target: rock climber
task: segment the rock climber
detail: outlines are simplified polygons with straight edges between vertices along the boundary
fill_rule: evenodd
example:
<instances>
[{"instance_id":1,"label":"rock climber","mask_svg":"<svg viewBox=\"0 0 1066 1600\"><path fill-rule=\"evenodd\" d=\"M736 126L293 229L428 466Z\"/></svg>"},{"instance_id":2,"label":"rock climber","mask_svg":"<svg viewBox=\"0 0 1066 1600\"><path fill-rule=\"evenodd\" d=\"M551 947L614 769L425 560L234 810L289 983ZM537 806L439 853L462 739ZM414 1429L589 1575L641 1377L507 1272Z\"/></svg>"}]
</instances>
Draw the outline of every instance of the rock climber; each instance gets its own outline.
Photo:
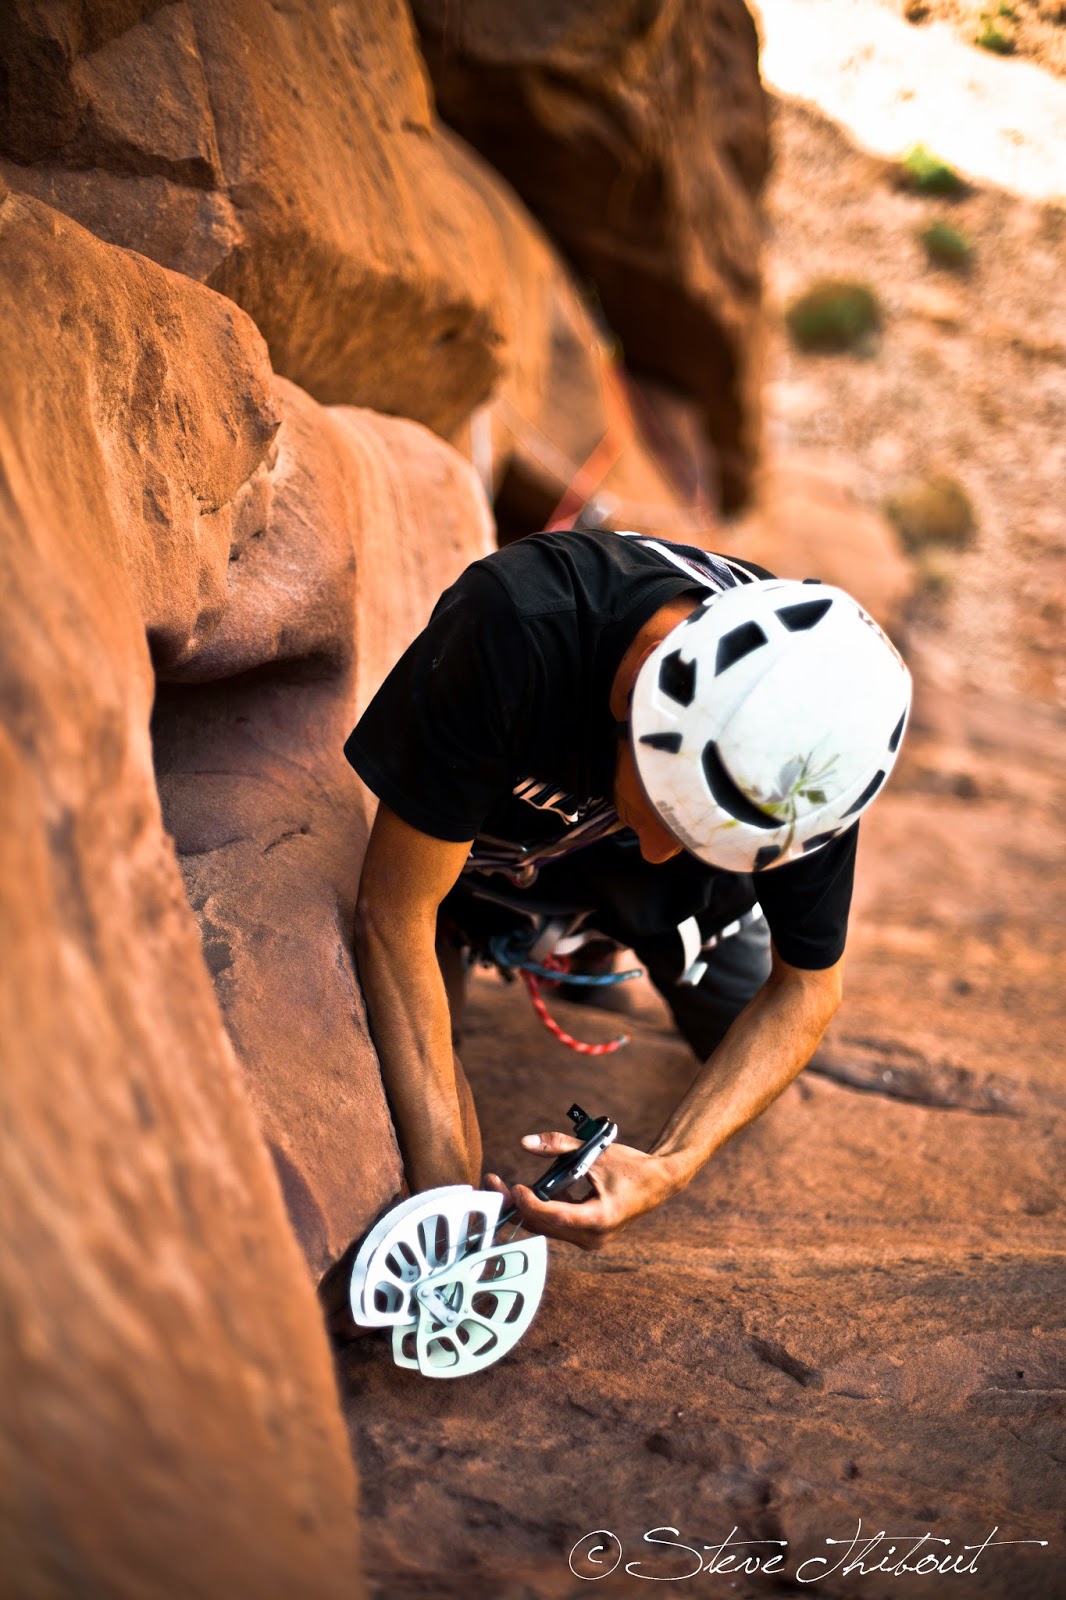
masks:
<instances>
[{"instance_id":1,"label":"rock climber","mask_svg":"<svg viewBox=\"0 0 1066 1600\"><path fill-rule=\"evenodd\" d=\"M531 535L472 564L441 597L427 626L393 668L344 746L348 760L380 801L365 857L356 912L354 951L411 1190L480 1180L481 1144L471 1092L453 1046L464 969L473 957L537 966L588 939L633 949L703 1066L648 1151L614 1143L591 1170L593 1193L582 1203L539 1201L528 1187L484 1179L516 1204L526 1227L591 1250L681 1189L732 1135L763 1111L809 1061L838 1005L860 816L883 786L897 756L910 705L910 674L885 634L848 594L816 581L781 580L748 563L645 535L595 529ZM567 1134L548 1132L522 1140L542 1155L575 1148Z\"/></svg>"}]
</instances>

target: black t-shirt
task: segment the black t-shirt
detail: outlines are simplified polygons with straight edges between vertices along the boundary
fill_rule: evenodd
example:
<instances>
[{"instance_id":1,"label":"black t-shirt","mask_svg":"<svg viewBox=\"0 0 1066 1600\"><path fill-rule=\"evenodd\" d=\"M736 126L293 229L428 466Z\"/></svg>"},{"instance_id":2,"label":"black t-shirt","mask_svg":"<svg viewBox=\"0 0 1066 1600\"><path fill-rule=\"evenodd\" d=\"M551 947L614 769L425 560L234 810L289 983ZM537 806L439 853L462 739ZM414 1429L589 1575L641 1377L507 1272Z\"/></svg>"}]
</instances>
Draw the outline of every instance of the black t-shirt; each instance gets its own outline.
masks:
<instances>
[{"instance_id":1,"label":"black t-shirt","mask_svg":"<svg viewBox=\"0 0 1066 1600\"><path fill-rule=\"evenodd\" d=\"M402 820L437 839L476 842L464 873L548 897L562 870L588 877L591 904L608 906L595 925L633 943L633 905L640 906L640 931L662 934L694 915L721 928L759 900L783 960L804 969L832 966L844 951L858 829L854 827L811 856L753 876L712 869L685 852L665 864L645 864L630 830L620 830L611 803L618 734L608 703L621 658L643 623L671 598L687 592L721 589L766 573L695 548L611 531L577 531L529 536L475 563L441 596L429 623L392 670L346 743L345 755L365 782ZM617 927L611 927L611 898L618 899Z\"/></svg>"}]
</instances>

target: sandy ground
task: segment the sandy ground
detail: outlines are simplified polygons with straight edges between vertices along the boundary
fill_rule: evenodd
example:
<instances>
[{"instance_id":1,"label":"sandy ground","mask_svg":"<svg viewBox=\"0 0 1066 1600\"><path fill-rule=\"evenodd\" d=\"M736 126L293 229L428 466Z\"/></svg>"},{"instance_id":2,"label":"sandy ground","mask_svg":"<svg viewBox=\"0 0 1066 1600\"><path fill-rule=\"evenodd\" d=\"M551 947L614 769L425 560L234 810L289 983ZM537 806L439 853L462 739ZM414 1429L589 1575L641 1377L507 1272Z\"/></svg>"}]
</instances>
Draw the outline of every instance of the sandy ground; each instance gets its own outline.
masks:
<instances>
[{"instance_id":1,"label":"sandy ground","mask_svg":"<svg viewBox=\"0 0 1066 1600\"><path fill-rule=\"evenodd\" d=\"M1051 73L1066 77L1066 7L1061 0L878 0L915 27L942 21L950 26L956 38L965 45L973 45L991 30L1002 37L1003 45L993 37L982 47L999 54L1005 46L1007 55L1034 60Z\"/></svg>"},{"instance_id":2,"label":"sandy ground","mask_svg":"<svg viewBox=\"0 0 1066 1600\"><path fill-rule=\"evenodd\" d=\"M772 451L818 451L869 505L877 505L913 477L946 472L962 484L974 504L979 527L976 549L947 571L949 592L929 644L950 682L992 692L1010 691L1063 704L1061 641L1064 609L1063 566L1066 522L1066 212L980 187L952 206L898 190L881 165L855 150L826 118L800 103L778 99L773 118L778 161L770 192L770 380L767 397ZM873 352L865 356L811 358L793 350L776 313L809 282L838 275L869 283L882 303L886 324ZM917 235L920 228L944 216L974 245L973 270L963 276L929 268Z\"/></svg>"},{"instance_id":3,"label":"sandy ground","mask_svg":"<svg viewBox=\"0 0 1066 1600\"><path fill-rule=\"evenodd\" d=\"M916 29L878 0L762 0L754 9L761 22L763 81L781 93L810 101L841 125L861 147L892 157L914 143L925 143L965 174L1035 199L1066 198L1066 83L1032 61L998 56L972 46L947 24L935 21Z\"/></svg>"},{"instance_id":4,"label":"sandy ground","mask_svg":"<svg viewBox=\"0 0 1066 1600\"><path fill-rule=\"evenodd\" d=\"M945 596L918 595L902 629L919 684L914 725L896 779L865 822L844 1008L817 1060L764 1117L734 1140L687 1191L596 1258L555 1247L539 1319L513 1357L468 1383L429 1383L394 1371L376 1340L360 1340L341 1357L340 1376L361 1469L367 1563L380 1596L515 1600L554 1596L646 1594L649 1577L682 1579L684 1592L750 1596L804 1592L799 1566L857 1530L930 1537L951 1555L986 1539L1048 1541L987 1550L968 1576L925 1580L922 1593L1055 1600L1062 1594L1066 1449L1066 1071L1063 1064L1062 669L1059 581L1064 540L1063 211L983 182L949 212L976 244L974 273L960 281L927 270L913 232L943 205L900 193L877 158L804 98L830 100L853 32L887 9L771 0L767 71L788 55L787 13L824 13L825 58L793 76L775 105L777 164L768 204L770 451L825 463L873 506L911 473L950 471L967 486L979 514L978 544L953 563ZM476 980L463 1056L482 1111L489 1167L530 1174L515 1141L522 1131L559 1125L572 1098L616 1116L631 1143L647 1141L694 1071L652 995L637 995L633 1045L605 1062L582 1061L548 1039L517 988ZM869 357L803 357L790 350L776 313L813 276L844 271L874 284L889 313L879 345ZM700 1552L735 1530L763 1557L784 1552L783 1570L692 1576L692 1556L646 1539L658 1535ZM816 1593L884 1600L919 1580L872 1572L825 1575ZM616 1033L619 1018L557 1004L561 1019L586 1038ZM876 54L855 69L857 102L884 94ZM920 121L892 146L931 136Z\"/></svg>"},{"instance_id":5,"label":"sandy ground","mask_svg":"<svg viewBox=\"0 0 1066 1600\"><path fill-rule=\"evenodd\" d=\"M1066 84L1029 64L995 58L960 43L946 28L914 29L874 2L772 0L763 8L764 70L776 93L774 120L775 170L768 193L769 409L771 452L820 452L869 505L878 505L911 477L946 471L961 482L975 505L980 529L976 550L948 571L950 593L926 639L928 665L943 687L1026 695L1062 704L1063 553L1066 548L1066 205L1029 198L1029 191L1066 195ZM885 313L885 328L873 352L863 357L808 357L793 351L778 314L792 296L822 276L854 277L875 289ZM919 141L975 177L966 197L952 203L900 190L887 157ZM951 222L973 245L972 270L962 275L929 267L917 232L937 218ZM1004 188L1020 150L1025 156L1028 189L1019 194Z\"/></svg>"}]
</instances>

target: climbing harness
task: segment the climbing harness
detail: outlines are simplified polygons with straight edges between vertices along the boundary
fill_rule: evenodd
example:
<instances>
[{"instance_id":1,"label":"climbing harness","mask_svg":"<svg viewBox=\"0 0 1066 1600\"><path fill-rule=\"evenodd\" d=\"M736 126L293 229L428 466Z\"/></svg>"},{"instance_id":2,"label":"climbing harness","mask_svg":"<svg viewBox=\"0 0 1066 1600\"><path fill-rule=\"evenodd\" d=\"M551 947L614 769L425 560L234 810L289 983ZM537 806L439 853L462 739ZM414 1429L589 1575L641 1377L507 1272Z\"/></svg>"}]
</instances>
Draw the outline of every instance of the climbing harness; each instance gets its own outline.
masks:
<instances>
[{"instance_id":1,"label":"climbing harness","mask_svg":"<svg viewBox=\"0 0 1066 1600\"><path fill-rule=\"evenodd\" d=\"M546 1029L561 1043L580 1054L596 1057L612 1054L631 1041L628 1033L597 1045L575 1039L551 1014L541 992L569 984L589 989L610 986L645 976L640 966L620 972L586 973L571 971L570 956L583 945L600 937L590 929L559 936L566 923L550 921L535 932L524 930L491 938L486 949L489 960L508 978L516 971L523 981L535 1011ZM681 946L681 972L677 982L687 987L697 987L707 972L711 953L724 942L764 919L762 907L758 903L716 932L704 937L696 917L688 917L676 930Z\"/></svg>"},{"instance_id":2,"label":"climbing harness","mask_svg":"<svg viewBox=\"0 0 1066 1600\"><path fill-rule=\"evenodd\" d=\"M410 1197L388 1211L364 1238L354 1261L349 1292L353 1320L361 1327L391 1330L393 1363L432 1378L454 1378L480 1371L511 1351L531 1324L542 1297L547 1263L547 1240L542 1234L496 1241L497 1230L518 1216L514 1206L501 1215L503 1195L465 1185L439 1187ZM575 1104L568 1113L581 1146L557 1158L532 1187L539 1199L547 1200L565 1191L585 1174L617 1135L617 1125L605 1116L594 1120Z\"/></svg>"}]
</instances>

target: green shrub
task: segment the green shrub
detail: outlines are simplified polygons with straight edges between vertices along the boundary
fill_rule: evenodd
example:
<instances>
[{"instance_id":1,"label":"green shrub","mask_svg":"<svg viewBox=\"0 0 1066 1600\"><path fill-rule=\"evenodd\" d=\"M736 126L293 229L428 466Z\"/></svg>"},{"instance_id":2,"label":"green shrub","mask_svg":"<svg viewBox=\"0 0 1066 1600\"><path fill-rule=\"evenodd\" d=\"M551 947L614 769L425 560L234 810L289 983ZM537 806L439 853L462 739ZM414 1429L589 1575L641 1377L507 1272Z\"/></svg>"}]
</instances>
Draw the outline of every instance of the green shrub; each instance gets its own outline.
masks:
<instances>
[{"instance_id":1,"label":"green shrub","mask_svg":"<svg viewBox=\"0 0 1066 1600\"><path fill-rule=\"evenodd\" d=\"M932 153L924 145L918 144L909 149L902 159L901 167L908 184L921 192L942 195L957 195L964 192L966 185L953 168Z\"/></svg>"},{"instance_id":2,"label":"green shrub","mask_svg":"<svg viewBox=\"0 0 1066 1600\"><path fill-rule=\"evenodd\" d=\"M919 236L930 262L937 266L957 271L964 271L970 264L973 252L970 243L962 233L944 221L935 221L920 231Z\"/></svg>"},{"instance_id":3,"label":"green shrub","mask_svg":"<svg viewBox=\"0 0 1066 1600\"><path fill-rule=\"evenodd\" d=\"M792 302L784 316L793 340L800 349L811 351L840 352L863 346L881 325L881 313L876 294L866 285L855 281L826 279L816 283Z\"/></svg>"},{"instance_id":4,"label":"green shrub","mask_svg":"<svg viewBox=\"0 0 1066 1600\"><path fill-rule=\"evenodd\" d=\"M976 36L974 41L977 46L993 53L1004 55L1012 54L1015 49L1014 38L1002 31L990 20L985 20L983 26Z\"/></svg>"},{"instance_id":5,"label":"green shrub","mask_svg":"<svg viewBox=\"0 0 1066 1600\"><path fill-rule=\"evenodd\" d=\"M885 513L897 530L906 549L914 555L933 547L943 550L963 551L973 544L976 526L972 505L966 492L957 481L947 475L937 475L907 484L885 501Z\"/></svg>"}]
</instances>

